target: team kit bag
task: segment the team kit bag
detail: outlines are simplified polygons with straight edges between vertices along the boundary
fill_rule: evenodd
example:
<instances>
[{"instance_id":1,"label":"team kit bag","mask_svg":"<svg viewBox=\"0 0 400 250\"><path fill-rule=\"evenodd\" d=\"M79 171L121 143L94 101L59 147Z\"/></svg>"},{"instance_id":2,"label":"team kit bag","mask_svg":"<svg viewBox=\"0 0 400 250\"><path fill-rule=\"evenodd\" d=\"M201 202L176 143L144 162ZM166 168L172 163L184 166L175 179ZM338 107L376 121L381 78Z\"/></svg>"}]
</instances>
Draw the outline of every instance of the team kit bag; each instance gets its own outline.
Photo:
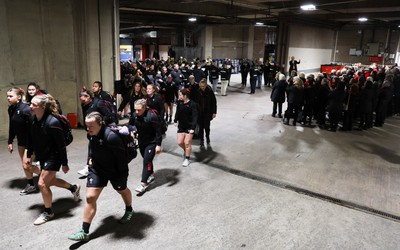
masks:
<instances>
[{"instance_id":1,"label":"team kit bag","mask_svg":"<svg viewBox=\"0 0 400 250\"><path fill-rule=\"evenodd\" d=\"M126 153L128 163L130 162L137 157L137 152L138 144L137 140L134 136L134 132L136 132L136 127L134 126L109 126L111 130L115 133L119 135L123 142Z\"/></svg>"}]
</instances>

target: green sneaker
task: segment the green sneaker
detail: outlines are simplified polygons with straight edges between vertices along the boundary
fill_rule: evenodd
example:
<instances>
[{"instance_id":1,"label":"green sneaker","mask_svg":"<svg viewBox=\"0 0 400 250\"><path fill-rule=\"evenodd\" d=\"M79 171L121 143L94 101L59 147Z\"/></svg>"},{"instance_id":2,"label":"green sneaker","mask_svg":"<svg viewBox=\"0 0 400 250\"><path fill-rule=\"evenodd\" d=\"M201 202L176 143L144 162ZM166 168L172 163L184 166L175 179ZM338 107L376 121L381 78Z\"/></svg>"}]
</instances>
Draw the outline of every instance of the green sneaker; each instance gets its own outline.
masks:
<instances>
[{"instance_id":1,"label":"green sneaker","mask_svg":"<svg viewBox=\"0 0 400 250\"><path fill-rule=\"evenodd\" d=\"M89 234L85 233L82 229L76 233L69 236L68 235L68 239L76 241L89 241Z\"/></svg>"},{"instance_id":2,"label":"green sneaker","mask_svg":"<svg viewBox=\"0 0 400 250\"><path fill-rule=\"evenodd\" d=\"M127 224L131 219L134 213L134 211L125 211L125 213L121 219L118 221L123 224Z\"/></svg>"}]
</instances>

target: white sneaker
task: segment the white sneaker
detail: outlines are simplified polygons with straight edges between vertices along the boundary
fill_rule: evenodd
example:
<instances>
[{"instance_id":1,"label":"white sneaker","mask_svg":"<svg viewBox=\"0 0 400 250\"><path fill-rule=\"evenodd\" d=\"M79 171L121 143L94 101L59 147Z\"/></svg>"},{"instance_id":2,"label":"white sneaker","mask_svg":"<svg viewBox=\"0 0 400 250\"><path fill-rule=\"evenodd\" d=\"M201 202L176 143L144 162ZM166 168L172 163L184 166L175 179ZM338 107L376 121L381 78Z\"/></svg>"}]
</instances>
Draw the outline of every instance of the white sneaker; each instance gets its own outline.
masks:
<instances>
[{"instance_id":1,"label":"white sneaker","mask_svg":"<svg viewBox=\"0 0 400 250\"><path fill-rule=\"evenodd\" d=\"M54 213L50 214L46 213L48 212L44 212L34 221L34 225L40 225L45 223L50 220L54 217Z\"/></svg>"},{"instance_id":2,"label":"white sneaker","mask_svg":"<svg viewBox=\"0 0 400 250\"><path fill-rule=\"evenodd\" d=\"M182 165L184 167L188 167L190 163L190 160L186 158L183 162Z\"/></svg>"},{"instance_id":3,"label":"white sneaker","mask_svg":"<svg viewBox=\"0 0 400 250\"><path fill-rule=\"evenodd\" d=\"M86 166L82 169L76 172L80 175L83 176L87 176L89 171L88 170L88 165Z\"/></svg>"},{"instance_id":4,"label":"white sneaker","mask_svg":"<svg viewBox=\"0 0 400 250\"><path fill-rule=\"evenodd\" d=\"M29 184L27 184L25 188L21 191L20 190L20 195L25 195L30 194L36 192L37 188L36 190L36 186L33 185L33 186Z\"/></svg>"},{"instance_id":5,"label":"white sneaker","mask_svg":"<svg viewBox=\"0 0 400 250\"><path fill-rule=\"evenodd\" d=\"M139 184L135 190L136 192L141 193L145 192L146 188L147 190L148 185L144 185L144 186L141 184Z\"/></svg>"},{"instance_id":6,"label":"white sneaker","mask_svg":"<svg viewBox=\"0 0 400 250\"><path fill-rule=\"evenodd\" d=\"M80 199L80 190L81 186L78 184L73 184L76 185L77 188L76 188L75 192L72 192L74 200L74 201L78 202Z\"/></svg>"},{"instance_id":7,"label":"white sneaker","mask_svg":"<svg viewBox=\"0 0 400 250\"><path fill-rule=\"evenodd\" d=\"M147 184L149 184L153 182L155 178L153 175L150 175L147 180Z\"/></svg>"}]
</instances>

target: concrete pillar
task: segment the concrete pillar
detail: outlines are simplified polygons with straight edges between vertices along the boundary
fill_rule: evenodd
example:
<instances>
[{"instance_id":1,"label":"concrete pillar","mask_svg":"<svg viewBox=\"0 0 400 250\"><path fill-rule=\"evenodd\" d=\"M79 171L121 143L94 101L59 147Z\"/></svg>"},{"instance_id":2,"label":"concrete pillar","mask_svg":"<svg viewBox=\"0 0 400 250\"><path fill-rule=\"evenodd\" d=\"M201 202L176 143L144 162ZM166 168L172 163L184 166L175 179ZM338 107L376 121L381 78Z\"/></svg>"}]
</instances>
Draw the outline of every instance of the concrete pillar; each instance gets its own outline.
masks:
<instances>
[{"instance_id":1,"label":"concrete pillar","mask_svg":"<svg viewBox=\"0 0 400 250\"><path fill-rule=\"evenodd\" d=\"M5 93L11 86L17 86L26 89L27 83L32 81L40 83L41 88L45 89L60 101L64 113L76 113L81 116L80 104L78 94L82 86L91 87L91 83L96 80L101 80L104 85L104 89L112 92L114 79L116 70L114 60L116 49L115 37L117 33L114 21L114 1L104 0L67 0L63 1L53 0L0 0L0 64L0 95L5 97ZM0 123L0 140L8 137L8 122ZM0 120L8 121L7 109L2 108L0 112ZM6 98L0 98L0 107L7 107Z\"/></svg>"},{"instance_id":2,"label":"concrete pillar","mask_svg":"<svg viewBox=\"0 0 400 250\"><path fill-rule=\"evenodd\" d=\"M204 53L203 58L213 57L212 51L213 45L213 30L212 26L206 26L204 30L205 34L204 33L204 38L205 42L204 43Z\"/></svg>"},{"instance_id":3,"label":"concrete pillar","mask_svg":"<svg viewBox=\"0 0 400 250\"><path fill-rule=\"evenodd\" d=\"M249 26L248 32L248 36L247 57L248 58L252 60L256 58L253 58L254 44L254 26Z\"/></svg>"}]
</instances>

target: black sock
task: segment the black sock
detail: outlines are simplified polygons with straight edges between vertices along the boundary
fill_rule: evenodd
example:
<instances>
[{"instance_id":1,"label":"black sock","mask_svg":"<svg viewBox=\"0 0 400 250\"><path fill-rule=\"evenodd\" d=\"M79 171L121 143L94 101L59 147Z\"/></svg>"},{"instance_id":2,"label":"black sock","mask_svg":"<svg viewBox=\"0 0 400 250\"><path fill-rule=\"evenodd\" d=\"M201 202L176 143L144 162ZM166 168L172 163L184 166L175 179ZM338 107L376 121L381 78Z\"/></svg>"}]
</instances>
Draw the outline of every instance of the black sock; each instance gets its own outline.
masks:
<instances>
[{"instance_id":1,"label":"black sock","mask_svg":"<svg viewBox=\"0 0 400 250\"><path fill-rule=\"evenodd\" d=\"M126 211L132 212L133 210L132 206L130 205L128 206L126 206Z\"/></svg>"},{"instance_id":2,"label":"black sock","mask_svg":"<svg viewBox=\"0 0 400 250\"><path fill-rule=\"evenodd\" d=\"M190 160L190 156L185 156L186 159Z\"/></svg>"},{"instance_id":3,"label":"black sock","mask_svg":"<svg viewBox=\"0 0 400 250\"><path fill-rule=\"evenodd\" d=\"M75 192L77 188L77 185L73 184L75 185L71 185L70 188L67 189L71 191L71 192Z\"/></svg>"},{"instance_id":4,"label":"black sock","mask_svg":"<svg viewBox=\"0 0 400 250\"><path fill-rule=\"evenodd\" d=\"M44 211L45 212L49 214L50 214L54 213L52 212L52 208L45 208Z\"/></svg>"},{"instance_id":5,"label":"black sock","mask_svg":"<svg viewBox=\"0 0 400 250\"><path fill-rule=\"evenodd\" d=\"M34 186L34 182L33 179L27 179L27 181L30 186Z\"/></svg>"},{"instance_id":6,"label":"black sock","mask_svg":"<svg viewBox=\"0 0 400 250\"><path fill-rule=\"evenodd\" d=\"M82 230L87 234L89 233L90 223L83 222L82 226Z\"/></svg>"}]
</instances>

